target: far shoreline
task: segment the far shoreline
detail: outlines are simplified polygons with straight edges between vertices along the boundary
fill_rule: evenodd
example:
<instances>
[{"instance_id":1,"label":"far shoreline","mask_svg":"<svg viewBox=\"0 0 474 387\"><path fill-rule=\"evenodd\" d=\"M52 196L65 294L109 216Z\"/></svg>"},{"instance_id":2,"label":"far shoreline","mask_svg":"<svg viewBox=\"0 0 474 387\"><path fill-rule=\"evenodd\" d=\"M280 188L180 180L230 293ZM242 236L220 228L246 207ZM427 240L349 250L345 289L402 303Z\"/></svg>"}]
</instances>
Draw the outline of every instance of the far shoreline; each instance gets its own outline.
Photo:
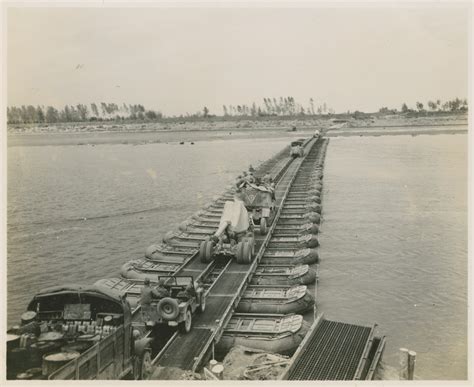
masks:
<instances>
[{"instance_id":1,"label":"far shoreline","mask_svg":"<svg viewBox=\"0 0 474 387\"><path fill-rule=\"evenodd\" d=\"M365 126L331 129L327 128L309 127L293 131L272 128L218 129L169 130L127 131L76 132L46 133L9 133L7 137L7 147L33 146L102 145L140 145L162 143L181 143L188 144L203 141L259 139L282 139L286 138L290 141L295 138L312 136L317 129L322 131L326 137L374 136L427 135L452 134L466 134L468 130L468 124L452 123L453 124L423 125L393 125L366 127Z\"/></svg>"}]
</instances>

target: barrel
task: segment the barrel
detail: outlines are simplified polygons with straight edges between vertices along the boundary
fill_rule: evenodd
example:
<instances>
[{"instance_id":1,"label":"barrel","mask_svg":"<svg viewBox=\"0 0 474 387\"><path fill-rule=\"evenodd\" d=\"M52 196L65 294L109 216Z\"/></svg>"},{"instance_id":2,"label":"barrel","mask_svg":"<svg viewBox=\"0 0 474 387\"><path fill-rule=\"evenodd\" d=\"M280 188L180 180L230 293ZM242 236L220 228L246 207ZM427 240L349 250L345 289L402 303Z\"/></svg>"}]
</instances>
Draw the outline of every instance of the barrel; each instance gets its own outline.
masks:
<instances>
[{"instance_id":1,"label":"barrel","mask_svg":"<svg viewBox=\"0 0 474 387\"><path fill-rule=\"evenodd\" d=\"M111 325L113 320L113 316L109 315L108 315L104 317L104 324L107 325Z\"/></svg>"},{"instance_id":2,"label":"barrel","mask_svg":"<svg viewBox=\"0 0 474 387\"><path fill-rule=\"evenodd\" d=\"M30 366L27 349L23 348L14 348L8 353L7 366L9 373L13 373L15 374L22 370L29 368Z\"/></svg>"},{"instance_id":3,"label":"barrel","mask_svg":"<svg viewBox=\"0 0 474 387\"><path fill-rule=\"evenodd\" d=\"M29 357L31 367L41 367L44 356L48 355L54 352L59 350L61 346L61 342L44 342L40 341L40 342L35 343L30 346Z\"/></svg>"},{"instance_id":4,"label":"barrel","mask_svg":"<svg viewBox=\"0 0 474 387\"><path fill-rule=\"evenodd\" d=\"M34 343L30 346L29 357L30 365L33 367L37 367L41 366L42 358L42 356L38 347L38 343Z\"/></svg>"},{"instance_id":5,"label":"barrel","mask_svg":"<svg viewBox=\"0 0 474 387\"><path fill-rule=\"evenodd\" d=\"M20 336L18 335L11 334L7 334L6 340L7 342L7 351L11 350L15 348L19 347L20 340Z\"/></svg>"},{"instance_id":6,"label":"barrel","mask_svg":"<svg viewBox=\"0 0 474 387\"><path fill-rule=\"evenodd\" d=\"M26 325L26 324L30 323L35 320L36 316L36 312L32 311L26 311L28 312L24 312L21 316L21 321L22 325Z\"/></svg>"},{"instance_id":7,"label":"barrel","mask_svg":"<svg viewBox=\"0 0 474 387\"><path fill-rule=\"evenodd\" d=\"M61 352L42 356L43 357L42 369L42 373L45 377L49 375L63 366L69 362L75 359L81 355L77 352Z\"/></svg>"}]
</instances>

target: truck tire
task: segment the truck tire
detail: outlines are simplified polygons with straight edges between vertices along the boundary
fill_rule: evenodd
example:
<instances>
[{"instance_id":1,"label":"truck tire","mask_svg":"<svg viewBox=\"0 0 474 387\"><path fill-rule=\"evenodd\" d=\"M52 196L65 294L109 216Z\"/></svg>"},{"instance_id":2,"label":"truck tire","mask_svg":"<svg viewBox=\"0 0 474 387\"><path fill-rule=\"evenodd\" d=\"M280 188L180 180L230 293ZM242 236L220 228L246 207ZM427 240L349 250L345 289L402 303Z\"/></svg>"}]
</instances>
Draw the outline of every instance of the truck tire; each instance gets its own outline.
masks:
<instances>
[{"instance_id":1,"label":"truck tire","mask_svg":"<svg viewBox=\"0 0 474 387\"><path fill-rule=\"evenodd\" d=\"M135 361L133 375L135 380L147 380L151 376L153 369L150 350L149 349L144 351L141 355L136 356Z\"/></svg>"},{"instance_id":2,"label":"truck tire","mask_svg":"<svg viewBox=\"0 0 474 387\"><path fill-rule=\"evenodd\" d=\"M208 240L204 240L206 241L201 242L200 249L200 258L201 262L206 263L208 263L212 261L212 259L214 251L214 247L212 241Z\"/></svg>"},{"instance_id":3,"label":"truck tire","mask_svg":"<svg viewBox=\"0 0 474 387\"><path fill-rule=\"evenodd\" d=\"M172 320L179 316L179 310L178 301L172 298L166 297L159 301L159 302L157 306L158 313L161 315L164 320Z\"/></svg>"},{"instance_id":4,"label":"truck tire","mask_svg":"<svg viewBox=\"0 0 474 387\"><path fill-rule=\"evenodd\" d=\"M191 331L192 325L192 314L190 309L188 308L185 313L185 320L180 324L179 329L182 333L188 333Z\"/></svg>"}]
</instances>

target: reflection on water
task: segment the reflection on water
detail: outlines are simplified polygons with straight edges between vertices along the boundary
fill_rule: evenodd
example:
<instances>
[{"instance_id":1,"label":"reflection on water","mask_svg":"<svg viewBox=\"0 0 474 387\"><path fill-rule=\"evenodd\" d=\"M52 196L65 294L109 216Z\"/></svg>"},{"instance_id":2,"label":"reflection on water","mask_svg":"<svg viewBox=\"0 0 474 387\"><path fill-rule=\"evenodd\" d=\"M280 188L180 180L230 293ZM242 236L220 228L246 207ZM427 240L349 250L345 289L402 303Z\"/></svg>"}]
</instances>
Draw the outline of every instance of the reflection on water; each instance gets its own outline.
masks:
<instances>
[{"instance_id":1,"label":"reflection on water","mask_svg":"<svg viewBox=\"0 0 474 387\"><path fill-rule=\"evenodd\" d=\"M324 221L321 237L321 280L319 290L320 306L327 318L364 323L378 322L380 333L387 335L388 344L384 354L384 361L395 368L398 363L398 348L406 347L417 352L416 377L422 379L467 379L467 135L441 135L436 136L365 137L331 138L326 157L323 208Z\"/></svg>"}]
</instances>

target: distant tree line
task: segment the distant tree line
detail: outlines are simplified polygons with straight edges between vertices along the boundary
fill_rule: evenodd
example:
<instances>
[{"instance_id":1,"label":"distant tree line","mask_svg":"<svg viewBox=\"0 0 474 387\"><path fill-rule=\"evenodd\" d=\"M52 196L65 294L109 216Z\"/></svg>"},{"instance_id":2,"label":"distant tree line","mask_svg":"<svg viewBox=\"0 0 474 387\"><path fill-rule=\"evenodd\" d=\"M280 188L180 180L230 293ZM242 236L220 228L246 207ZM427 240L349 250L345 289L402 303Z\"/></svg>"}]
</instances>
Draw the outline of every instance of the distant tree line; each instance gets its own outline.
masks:
<instances>
[{"instance_id":1,"label":"distant tree line","mask_svg":"<svg viewBox=\"0 0 474 387\"><path fill-rule=\"evenodd\" d=\"M410 108L406 103L402 104L400 112L405 113L409 113L418 112L422 113L431 112L468 112L468 104L467 99L463 99L455 98L455 99L442 102L439 98L435 101L428 101L426 106L421 102L415 102L415 109ZM393 114L398 113L398 109L390 109L386 107L379 108L379 113Z\"/></svg>"},{"instance_id":2,"label":"distant tree line","mask_svg":"<svg viewBox=\"0 0 474 387\"><path fill-rule=\"evenodd\" d=\"M251 117L266 116L285 116L308 115L313 115L327 113L334 113L333 109L328 108L326 102L316 107L315 106L314 98L310 98L306 107L295 101L294 97L289 96L276 98L275 97L263 98L263 105L253 102L252 104L232 105L223 105L223 114L225 117L232 116L247 116Z\"/></svg>"},{"instance_id":3,"label":"distant tree line","mask_svg":"<svg viewBox=\"0 0 474 387\"><path fill-rule=\"evenodd\" d=\"M253 117L276 116L300 116L322 114L335 114L334 109L328 107L326 103L315 106L314 98L310 98L306 107L295 101L295 97L290 97L268 98L263 98L263 104L258 104L254 102L250 104L226 105L222 106L224 117ZM207 106L204 106L202 110L192 114L188 112L184 115L178 116L181 118L204 118L217 117L211 113Z\"/></svg>"},{"instance_id":4,"label":"distant tree line","mask_svg":"<svg viewBox=\"0 0 474 387\"><path fill-rule=\"evenodd\" d=\"M137 104L133 105L123 103L121 106L114 103L109 103L101 102L100 104L92 103L89 106L84 104L70 105L65 105L63 109L58 109L52 106L36 106L31 105L18 107L15 106L7 107L7 122L11 124L30 123L48 123L71 122L97 121L112 120L153 120L162 118L162 113L151 110L147 110L143 105Z\"/></svg>"}]
</instances>

